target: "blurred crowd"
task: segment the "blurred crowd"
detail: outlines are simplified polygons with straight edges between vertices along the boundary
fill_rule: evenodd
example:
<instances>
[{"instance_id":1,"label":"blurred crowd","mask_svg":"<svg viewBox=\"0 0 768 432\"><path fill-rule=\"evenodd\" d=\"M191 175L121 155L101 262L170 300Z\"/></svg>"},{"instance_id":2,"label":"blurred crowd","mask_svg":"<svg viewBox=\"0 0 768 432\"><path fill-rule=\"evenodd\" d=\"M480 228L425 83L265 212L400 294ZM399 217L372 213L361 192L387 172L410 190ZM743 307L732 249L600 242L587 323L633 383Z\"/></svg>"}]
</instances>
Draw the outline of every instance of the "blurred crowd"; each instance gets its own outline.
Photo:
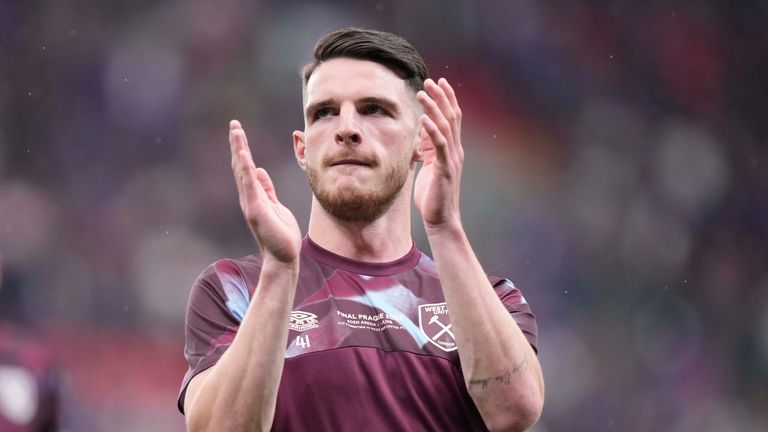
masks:
<instances>
[{"instance_id":1,"label":"blurred crowd","mask_svg":"<svg viewBox=\"0 0 768 432\"><path fill-rule=\"evenodd\" d=\"M195 278L213 259L246 255L256 248L242 219L229 166L227 124L232 117L244 123L257 164L271 172L279 196L305 228L311 194L292 154L291 131L303 128L298 67L310 60L313 43L323 33L351 24L403 34L426 58L432 78L445 77L455 86L465 115L463 142L466 154L462 200L464 224L487 272L509 277L522 289L540 321L540 355L547 384L547 402L537 432L584 431L768 431L768 142L768 4L757 0L537 2L533 0L321 1L18 1L0 0L0 254L3 278L0 288L0 319L36 332L61 367L62 427L75 431L183 431L175 400L184 370L183 327L188 292ZM416 243L428 250L418 218Z\"/></svg>"}]
</instances>

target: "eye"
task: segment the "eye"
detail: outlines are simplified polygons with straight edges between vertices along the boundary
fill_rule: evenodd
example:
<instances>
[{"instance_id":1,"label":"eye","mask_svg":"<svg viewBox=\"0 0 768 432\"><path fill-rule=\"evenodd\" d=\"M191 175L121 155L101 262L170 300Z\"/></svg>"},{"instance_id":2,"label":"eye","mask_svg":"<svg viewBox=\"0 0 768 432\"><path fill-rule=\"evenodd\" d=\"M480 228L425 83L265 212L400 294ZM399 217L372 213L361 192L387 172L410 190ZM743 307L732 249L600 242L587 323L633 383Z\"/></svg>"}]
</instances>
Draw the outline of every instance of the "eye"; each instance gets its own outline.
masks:
<instances>
[{"instance_id":1,"label":"eye","mask_svg":"<svg viewBox=\"0 0 768 432\"><path fill-rule=\"evenodd\" d=\"M369 105L365 105L361 111L362 114L369 115L387 115L387 111L382 108L381 106L374 104L367 104Z\"/></svg>"},{"instance_id":2,"label":"eye","mask_svg":"<svg viewBox=\"0 0 768 432\"><path fill-rule=\"evenodd\" d=\"M321 107L316 110L313 114L313 119L315 120L323 118L328 116L332 114L332 108L330 107Z\"/></svg>"}]
</instances>

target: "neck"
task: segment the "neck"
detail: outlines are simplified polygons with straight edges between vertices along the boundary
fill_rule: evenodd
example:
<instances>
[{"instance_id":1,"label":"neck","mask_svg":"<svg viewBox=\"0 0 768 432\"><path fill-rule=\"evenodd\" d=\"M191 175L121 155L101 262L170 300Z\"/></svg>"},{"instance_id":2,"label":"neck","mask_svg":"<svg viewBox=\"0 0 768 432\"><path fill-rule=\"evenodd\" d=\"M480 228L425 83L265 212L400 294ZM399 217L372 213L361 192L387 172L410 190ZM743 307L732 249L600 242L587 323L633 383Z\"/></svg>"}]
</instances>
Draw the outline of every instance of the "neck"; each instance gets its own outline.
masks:
<instances>
[{"instance_id":1,"label":"neck","mask_svg":"<svg viewBox=\"0 0 768 432\"><path fill-rule=\"evenodd\" d=\"M411 250L413 243L411 236L410 205L410 194L403 190L392 205L381 217L370 223L362 223L342 221L325 211L317 200L313 198L308 233L312 240L321 247L336 254L355 260L371 262L388 262L401 258Z\"/></svg>"}]
</instances>

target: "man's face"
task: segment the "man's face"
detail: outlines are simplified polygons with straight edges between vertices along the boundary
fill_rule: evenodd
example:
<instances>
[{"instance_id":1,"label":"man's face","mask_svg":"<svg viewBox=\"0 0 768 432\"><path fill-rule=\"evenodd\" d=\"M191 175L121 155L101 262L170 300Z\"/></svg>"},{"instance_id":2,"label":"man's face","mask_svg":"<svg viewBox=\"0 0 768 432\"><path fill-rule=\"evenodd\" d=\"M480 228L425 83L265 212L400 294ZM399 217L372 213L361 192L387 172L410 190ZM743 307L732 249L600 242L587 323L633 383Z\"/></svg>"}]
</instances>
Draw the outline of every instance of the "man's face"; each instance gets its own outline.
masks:
<instances>
[{"instance_id":1,"label":"man's face","mask_svg":"<svg viewBox=\"0 0 768 432\"><path fill-rule=\"evenodd\" d=\"M382 215L399 195L418 159L416 148L419 141L419 128L416 97L405 82L385 66L370 61L342 58L322 62L314 71L306 85L304 111L305 131L294 132L294 142L297 159L307 173L313 193L324 209L334 216L347 221L370 222Z\"/></svg>"}]
</instances>

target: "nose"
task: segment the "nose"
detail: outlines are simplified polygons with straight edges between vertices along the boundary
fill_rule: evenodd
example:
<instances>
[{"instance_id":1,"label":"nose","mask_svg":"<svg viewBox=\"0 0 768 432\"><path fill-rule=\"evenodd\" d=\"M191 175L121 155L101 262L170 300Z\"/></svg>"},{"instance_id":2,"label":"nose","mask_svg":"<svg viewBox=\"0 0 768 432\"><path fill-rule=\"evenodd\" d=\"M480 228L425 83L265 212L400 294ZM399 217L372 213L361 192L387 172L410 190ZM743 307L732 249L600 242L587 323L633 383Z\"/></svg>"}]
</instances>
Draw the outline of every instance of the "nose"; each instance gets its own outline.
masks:
<instances>
[{"instance_id":1,"label":"nose","mask_svg":"<svg viewBox=\"0 0 768 432\"><path fill-rule=\"evenodd\" d=\"M338 118L337 130L335 134L335 142L340 145L360 144L362 140L362 135L358 121L357 113L353 107L345 106L340 111Z\"/></svg>"}]
</instances>

